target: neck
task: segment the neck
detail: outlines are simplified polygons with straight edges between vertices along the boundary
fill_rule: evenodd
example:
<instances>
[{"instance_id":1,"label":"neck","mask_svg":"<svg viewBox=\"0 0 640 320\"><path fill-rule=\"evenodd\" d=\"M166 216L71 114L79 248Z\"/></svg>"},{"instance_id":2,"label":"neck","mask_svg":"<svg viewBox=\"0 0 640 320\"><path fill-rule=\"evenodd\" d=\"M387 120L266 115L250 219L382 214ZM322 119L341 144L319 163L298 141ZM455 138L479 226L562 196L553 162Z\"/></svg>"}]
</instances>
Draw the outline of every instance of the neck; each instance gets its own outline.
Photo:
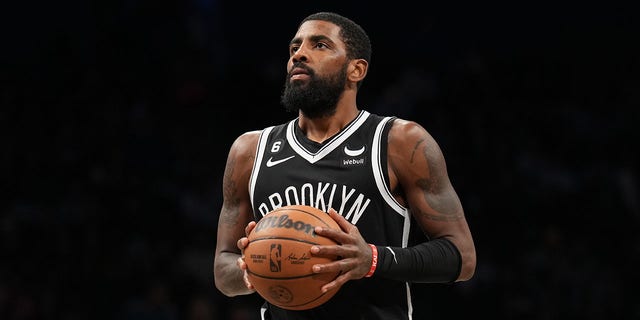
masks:
<instances>
[{"instance_id":1,"label":"neck","mask_svg":"<svg viewBox=\"0 0 640 320\"><path fill-rule=\"evenodd\" d=\"M356 118L360 111L355 103L344 107L338 106L335 113L329 116L313 119L306 117L300 111L299 116L299 122L298 124L301 129L306 135L308 139L320 143L333 136L345 127Z\"/></svg>"}]
</instances>

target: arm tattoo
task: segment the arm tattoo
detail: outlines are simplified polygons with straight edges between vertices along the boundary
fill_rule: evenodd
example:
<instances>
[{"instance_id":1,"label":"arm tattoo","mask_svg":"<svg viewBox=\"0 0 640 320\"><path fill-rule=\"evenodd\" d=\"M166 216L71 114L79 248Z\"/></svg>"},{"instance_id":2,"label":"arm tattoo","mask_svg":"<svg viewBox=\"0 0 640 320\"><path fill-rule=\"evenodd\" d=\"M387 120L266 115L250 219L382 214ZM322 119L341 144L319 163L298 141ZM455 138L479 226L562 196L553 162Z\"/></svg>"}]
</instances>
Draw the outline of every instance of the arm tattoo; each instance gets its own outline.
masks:
<instances>
[{"instance_id":1,"label":"arm tattoo","mask_svg":"<svg viewBox=\"0 0 640 320\"><path fill-rule=\"evenodd\" d=\"M412 154L410 158L410 163L412 163L414 162L414 158L415 154L418 149L418 146L425 140L424 138L418 141L417 141L412 152Z\"/></svg>"},{"instance_id":2,"label":"arm tattoo","mask_svg":"<svg viewBox=\"0 0 640 320\"><path fill-rule=\"evenodd\" d=\"M236 183L232 177L237 162L233 159L228 162L225 169L224 176L223 192L225 200L221 214L221 222L230 225L236 225L239 213L238 207L239 201L236 195L237 195L237 187Z\"/></svg>"},{"instance_id":3,"label":"arm tattoo","mask_svg":"<svg viewBox=\"0 0 640 320\"><path fill-rule=\"evenodd\" d=\"M423 155L428 166L429 178L418 178L415 183L423 191L423 195L427 203L435 212L431 214L427 212L420 212L421 215L430 219L440 221L454 221L463 218L463 214L459 205L459 200L456 193L450 188L446 188L443 184L447 183L445 175L446 169L443 163L434 160L430 155L438 154L440 152L428 144L423 149ZM415 146L417 147L424 139Z\"/></svg>"},{"instance_id":4,"label":"arm tattoo","mask_svg":"<svg viewBox=\"0 0 640 320\"><path fill-rule=\"evenodd\" d=\"M441 194L433 193L430 191L432 183L429 182L428 179L418 179L415 184L422 189L425 200L435 212L431 214L423 211L418 213L421 215L429 219L439 221L453 221L461 219L463 217L462 212L459 211L459 207L455 203L459 200L455 194L448 192L445 194Z\"/></svg>"}]
</instances>

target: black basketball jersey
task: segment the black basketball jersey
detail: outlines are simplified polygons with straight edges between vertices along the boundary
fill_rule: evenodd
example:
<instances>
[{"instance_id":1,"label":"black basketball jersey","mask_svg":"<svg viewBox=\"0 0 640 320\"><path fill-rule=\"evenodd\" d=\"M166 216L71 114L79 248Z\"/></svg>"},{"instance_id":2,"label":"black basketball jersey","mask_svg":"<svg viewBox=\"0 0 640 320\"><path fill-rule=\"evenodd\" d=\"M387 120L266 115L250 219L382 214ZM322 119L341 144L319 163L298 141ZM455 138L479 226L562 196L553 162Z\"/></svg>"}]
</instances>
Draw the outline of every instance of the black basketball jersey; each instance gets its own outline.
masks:
<instances>
[{"instance_id":1,"label":"black basketball jersey","mask_svg":"<svg viewBox=\"0 0 640 320\"><path fill-rule=\"evenodd\" d=\"M309 140L302 132L296 119L280 125L266 128L262 131L250 180L250 197L256 221L274 209L285 205L309 205L325 211L332 207L347 220L356 225L366 241L377 245L407 247L412 220L407 209L396 201L389 191L387 163L387 135L394 117L383 117L361 110L357 117L336 135L321 144ZM374 277L347 282L327 303L310 310L296 311L284 310L268 303L262 307L263 319L285 320L290 319L411 319L412 309L410 287L408 283Z\"/></svg>"}]
</instances>

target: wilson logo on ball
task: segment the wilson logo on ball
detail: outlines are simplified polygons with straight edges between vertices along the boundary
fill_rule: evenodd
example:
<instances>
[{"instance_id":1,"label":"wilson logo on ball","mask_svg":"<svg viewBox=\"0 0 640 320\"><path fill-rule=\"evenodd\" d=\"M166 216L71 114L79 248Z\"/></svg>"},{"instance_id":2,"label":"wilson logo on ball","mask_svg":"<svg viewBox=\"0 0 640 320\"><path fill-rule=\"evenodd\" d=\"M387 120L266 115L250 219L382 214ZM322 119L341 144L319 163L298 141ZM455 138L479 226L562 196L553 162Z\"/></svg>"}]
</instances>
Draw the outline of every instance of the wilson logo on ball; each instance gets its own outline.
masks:
<instances>
[{"instance_id":1,"label":"wilson logo on ball","mask_svg":"<svg viewBox=\"0 0 640 320\"><path fill-rule=\"evenodd\" d=\"M313 225L306 223L302 221L296 221L289 218L290 215L284 214L279 216L277 215L268 217L266 216L258 222L255 228L255 231L258 232L266 229L277 228L293 229L297 231L301 231L314 237L316 236Z\"/></svg>"}]
</instances>

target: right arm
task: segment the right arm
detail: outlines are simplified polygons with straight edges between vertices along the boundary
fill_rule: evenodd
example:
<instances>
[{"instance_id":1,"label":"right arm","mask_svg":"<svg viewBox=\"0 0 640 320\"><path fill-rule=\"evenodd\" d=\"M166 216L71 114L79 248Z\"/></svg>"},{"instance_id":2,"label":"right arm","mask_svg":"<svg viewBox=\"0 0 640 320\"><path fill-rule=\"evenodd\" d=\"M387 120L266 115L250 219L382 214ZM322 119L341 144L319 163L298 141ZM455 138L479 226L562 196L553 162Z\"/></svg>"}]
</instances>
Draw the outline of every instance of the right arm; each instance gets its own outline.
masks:
<instances>
[{"instance_id":1,"label":"right arm","mask_svg":"<svg viewBox=\"0 0 640 320\"><path fill-rule=\"evenodd\" d=\"M216 247L213 272L216 287L226 296L233 296L254 293L244 282L244 270L239 267L238 260L241 256L241 251L238 245L240 239L247 236L245 228L254 219L249 194L249 180L252 169L260 131L252 131L239 136L232 145L228 155L223 178L223 202L218 222Z\"/></svg>"}]
</instances>

